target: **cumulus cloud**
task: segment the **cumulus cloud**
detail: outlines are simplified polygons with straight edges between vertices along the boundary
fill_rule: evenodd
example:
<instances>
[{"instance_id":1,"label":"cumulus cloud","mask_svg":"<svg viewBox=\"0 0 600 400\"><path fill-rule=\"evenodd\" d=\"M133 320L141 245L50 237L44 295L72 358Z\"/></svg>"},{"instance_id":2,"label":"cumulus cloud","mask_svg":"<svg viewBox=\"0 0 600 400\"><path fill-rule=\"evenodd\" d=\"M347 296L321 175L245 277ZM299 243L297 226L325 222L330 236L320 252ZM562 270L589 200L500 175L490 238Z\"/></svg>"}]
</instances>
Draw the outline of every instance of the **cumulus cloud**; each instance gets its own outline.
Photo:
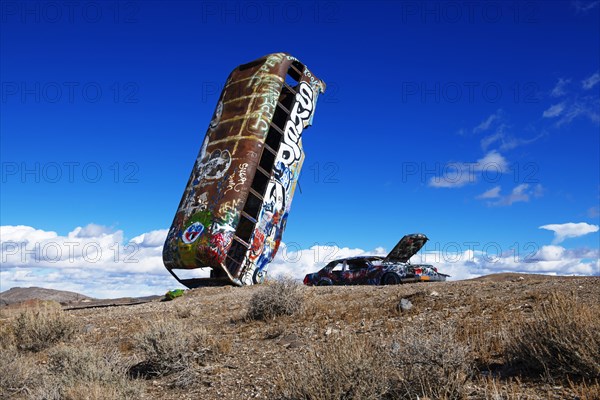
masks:
<instances>
[{"instance_id":1,"label":"cumulus cloud","mask_svg":"<svg viewBox=\"0 0 600 400\"><path fill-rule=\"evenodd\" d=\"M130 296L132 292L141 295L161 293L166 285L179 286L170 276L162 265L162 246L167 233L164 229L145 233L128 241L123 240L123 231L93 224L82 227L77 227L64 236L51 231L45 231L26 226L0 226L0 255L2 262L2 273L0 281L0 290L13 286L38 286L79 291L84 294L96 297ZM160 290L155 286L160 283Z\"/></svg>"},{"instance_id":2,"label":"cumulus cloud","mask_svg":"<svg viewBox=\"0 0 600 400\"><path fill-rule=\"evenodd\" d=\"M110 228L104 226L91 223L83 227L78 227L68 234L70 237L79 238L92 238L99 237L112 234L113 233Z\"/></svg>"},{"instance_id":3,"label":"cumulus cloud","mask_svg":"<svg viewBox=\"0 0 600 400\"><path fill-rule=\"evenodd\" d=\"M508 163L504 157L499 153L494 150L487 153L483 158L479 159L476 163L476 170L481 171L486 171L492 169L502 173L508 171Z\"/></svg>"},{"instance_id":4,"label":"cumulus cloud","mask_svg":"<svg viewBox=\"0 0 600 400\"><path fill-rule=\"evenodd\" d=\"M429 243L421 251L411 258L410 262L434 265L442 272L452 276L448 280L468 279L490 274L506 272L525 273L537 273L555 275L599 275L598 249L579 249L571 250L560 246L548 245L540 246L531 242L515 245L503 250L497 242L479 243L469 242L462 244L454 242L450 243ZM273 277L286 276L299 280L303 279L306 274L317 271L334 259L366 255L377 255L384 256L388 253L383 247L372 251L324 246L314 246L309 249L291 249L278 255L269 268L269 275Z\"/></svg>"},{"instance_id":5,"label":"cumulus cloud","mask_svg":"<svg viewBox=\"0 0 600 400\"><path fill-rule=\"evenodd\" d=\"M425 251L411 260L413 263L418 262L434 264L439 270L452 275L452 280L470 278L478 276L504 272L527 273L537 273L553 275L596 275L600 274L598 255L598 249L567 249L561 246L547 245L541 245L531 242L513 244L509 249L504 249L497 243L491 242L474 245L470 243L464 246L454 245L458 251Z\"/></svg>"},{"instance_id":6,"label":"cumulus cloud","mask_svg":"<svg viewBox=\"0 0 600 400\"><path fill-rule=\"evenodd\" d=\"M161 251L167 230L163 229L144 233L128 241L122 240L123 233L106 228L88 227L76 228L64 236L26 226L0 226L2 267L0 271L0 290L6 290L12 287L38 286L73 291L99 298L107 298L161 294L170 289L181 287L169 274L162 264ZM453 242L449 244L429 242L424 249L411 259L411 263L426 263L436 265L440 271L452 275L451 280L472 278L487 274L505 272L541 273L563 275L597 275L599 270L598 249L567 249L556 244L541 246L529 243L503 251L497 243L473 245L472 241L462 245ZM368 250L330 245L316 245L304 250L294 243L282 243L279 252L269 267L269 276L285 275L301 280L308 273L315 272L332 260L354 256L373 255L385 256L388 252L383 246ZM565 237L599 231L596 225L576 224L574 229L568 224L559 224L540 227L554 231ZM87 232L97 232L97 237L78 237L78 233L87 228ZM83 249L89 242L89 253L84 253ZM201 275L207 271L195 270ZM57 249L62 251L60 258Z\"/></svg>"},{"instance_id":7,"label":"cumulus cloud","mask_svg":"<svg viewBox=\"0 0 600 400\"><path fill-rule=\"evenodd\" d=\"M579 237L590 233L594 233L599 230L599 226L582 222L580 223L574 223L552 224L545 225L538 227L541 229L549 230L554 232L554 238L553 243L555 244L563 242L565 239Z\"/></svg>"},{"instance_id":8,"label":"cumulus cloud","mask_svg":"<svg viewBox=\"0 0 600 400\"><path fill-rule=\"evenodd\" d=\"M372 255L384 256L388 253L381 247L368 251L358 248L339 247L336 245L317 245L313 246L308 249L301 249L297 245L290 243L287 244L283 243L279 251L275 258L269 267L268 274L275 277L280 275L287 276L297 279L303 279L306 274L315 272L323 267L328 263L337 259L359 256Z\"/></svg>"}]
</instances>

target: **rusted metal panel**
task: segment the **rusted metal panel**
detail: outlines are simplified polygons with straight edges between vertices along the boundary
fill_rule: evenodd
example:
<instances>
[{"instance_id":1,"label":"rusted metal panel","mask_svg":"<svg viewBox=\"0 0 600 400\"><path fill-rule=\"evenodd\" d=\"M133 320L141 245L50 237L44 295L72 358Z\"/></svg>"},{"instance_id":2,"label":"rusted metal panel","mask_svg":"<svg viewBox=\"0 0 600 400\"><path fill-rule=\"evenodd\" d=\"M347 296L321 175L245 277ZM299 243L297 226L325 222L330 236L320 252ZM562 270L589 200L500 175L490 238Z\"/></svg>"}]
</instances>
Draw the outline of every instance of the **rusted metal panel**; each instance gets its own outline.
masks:
<instances>
[{"instance_id":1,"label":"rusted metal panel","mask_svg":"<svg viewBox=\"0 0 600 400\"><path fill-rule=\"evenodd\" d=\"M166 240L163 251L163 260L167 269L178 279L173 270L180 269L211 268L211 279L179 280L190 287L231 283L239 285L257 283L263 279L268 264L276 254L290 209L291 202L304 158L301 135L304 129L311 124L318 95L325 91L325 84L317 78L297 59L285 53L276 53L237 67L230 75L222 92Z\"/></svg>"}]
</instances>

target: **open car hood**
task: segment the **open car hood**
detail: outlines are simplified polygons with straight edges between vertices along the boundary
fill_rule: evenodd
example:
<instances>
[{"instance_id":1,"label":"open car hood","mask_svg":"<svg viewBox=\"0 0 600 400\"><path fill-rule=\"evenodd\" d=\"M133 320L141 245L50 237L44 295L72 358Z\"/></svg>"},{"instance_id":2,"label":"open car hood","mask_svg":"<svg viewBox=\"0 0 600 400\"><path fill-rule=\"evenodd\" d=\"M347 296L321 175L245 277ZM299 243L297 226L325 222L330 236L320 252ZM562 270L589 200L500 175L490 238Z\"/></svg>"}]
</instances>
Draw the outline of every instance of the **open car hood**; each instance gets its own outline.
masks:
<instances>
[{"instance_id":1,"label":"open car hood","mask_svg":"<svg viewBox=\"0 0 600 400\"><path fill-rule=\"evenodd\" d=\"M423 234L417 233L413 234L405 235L396 245L386 257L382 262L400 262L405 263L424 246L429 239Z\"/></svg>"}]
</instances>

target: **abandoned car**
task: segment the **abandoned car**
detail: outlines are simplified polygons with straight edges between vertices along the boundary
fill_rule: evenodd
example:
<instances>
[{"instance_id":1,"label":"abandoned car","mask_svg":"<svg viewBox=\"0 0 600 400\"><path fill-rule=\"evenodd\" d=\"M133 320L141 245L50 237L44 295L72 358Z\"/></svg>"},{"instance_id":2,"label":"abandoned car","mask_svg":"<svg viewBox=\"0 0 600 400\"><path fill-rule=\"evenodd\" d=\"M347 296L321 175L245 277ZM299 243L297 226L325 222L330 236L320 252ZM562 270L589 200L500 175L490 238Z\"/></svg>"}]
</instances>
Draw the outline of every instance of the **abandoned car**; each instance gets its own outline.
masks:
<instances>
[{"instance_id":1,"label":"abandoned car","mask_svg":"<svg viewBox=\"0 0 600 400\"><path fill-rule=\"evenodd\" d=\"M411 264L408 260L424 246L428 239L424 234L417 233L404 236L386 257L368 256L354 257L334 260L317 272L305 275L304 284L309 286L342 285L357 285L361 284L372 285L387 285L412 282L427 281L445 281L449 275L439 273L434 266L423 264Z\"/></svg>"}]
</instances>

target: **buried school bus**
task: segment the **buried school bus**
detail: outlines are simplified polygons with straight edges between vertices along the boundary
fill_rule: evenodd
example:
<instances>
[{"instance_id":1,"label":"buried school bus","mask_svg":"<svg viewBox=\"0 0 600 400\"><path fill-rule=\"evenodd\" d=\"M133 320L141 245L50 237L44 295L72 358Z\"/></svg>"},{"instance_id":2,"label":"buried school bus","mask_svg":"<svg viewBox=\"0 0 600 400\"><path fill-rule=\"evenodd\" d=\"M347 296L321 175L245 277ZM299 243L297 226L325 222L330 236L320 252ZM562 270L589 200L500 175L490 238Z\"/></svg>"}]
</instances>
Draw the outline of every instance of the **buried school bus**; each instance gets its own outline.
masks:
<instances>
[{"instance_id":1,"label":"buried school bus","mask_svg":"<svg viewBox=\"0 0 600 400\"><path fill-rule=\"evenodd\" d=\"M168 271L181 283L190 288L202 286L232 284L240 286L263 282L267 268L277 252L290 208L291 202L304 158L301 136L304 129L312 123L318 95L325 91L325 84L314 76L299 60L285 53L275 53L238 67L230 74L222 92L163 248L163 262ZM190 270L210 267L210 278L179 278L174 270Z\"/></svg>"}]
</instances>

